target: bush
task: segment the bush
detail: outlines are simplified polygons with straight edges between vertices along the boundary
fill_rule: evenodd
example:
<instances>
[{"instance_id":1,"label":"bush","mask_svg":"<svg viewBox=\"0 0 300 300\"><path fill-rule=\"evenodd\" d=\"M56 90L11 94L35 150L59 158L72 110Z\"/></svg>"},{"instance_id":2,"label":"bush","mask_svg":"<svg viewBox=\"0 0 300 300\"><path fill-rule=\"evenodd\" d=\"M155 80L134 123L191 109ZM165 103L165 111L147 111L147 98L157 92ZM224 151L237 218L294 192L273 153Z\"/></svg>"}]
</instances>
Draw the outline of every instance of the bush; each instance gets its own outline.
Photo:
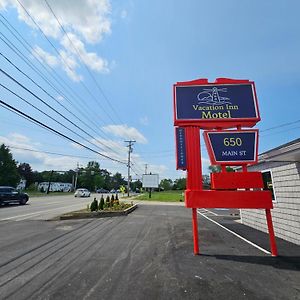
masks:
<instances>
[{"instance_id":1,"label":"bush","mask_svg":"<svg viewBox=\"0 0 300 300\"><path fill-rule=\"evenodd\" d=\"M99 210L103 210L104 208L104 199L103 194L100 199L99 208Z\"/></svg>"},{"instance_id":2,"label":"bush","mask_svg":"<svg viewBox=\"0 0 300 300\"><path fill-rule=\"evenodd\" d=\"M115 198L114 200L114 195L112 195L111 198L110 203L110 207L113 207L114 205Z\"/></svg>"},{"instance_id":3,"label":"bush","mask_svg":"<svg viewBox=\"0 0 300 300\"><path fill-rule=\"evenodd\" d=\"M98 209L98 201L96 199L95 197L90 206L90 210L93 211L97 211Z\"/></svg>"},{"instance_id":4,"label":"bush","mask_svg":"<svg viewBox=\"0 0 300 300\"><path fill-rule=\"evenodd\" d=\"M118 194L116 194L115 199L115 203L119 204L119 201Z\"/></svg>"}]
</instances>

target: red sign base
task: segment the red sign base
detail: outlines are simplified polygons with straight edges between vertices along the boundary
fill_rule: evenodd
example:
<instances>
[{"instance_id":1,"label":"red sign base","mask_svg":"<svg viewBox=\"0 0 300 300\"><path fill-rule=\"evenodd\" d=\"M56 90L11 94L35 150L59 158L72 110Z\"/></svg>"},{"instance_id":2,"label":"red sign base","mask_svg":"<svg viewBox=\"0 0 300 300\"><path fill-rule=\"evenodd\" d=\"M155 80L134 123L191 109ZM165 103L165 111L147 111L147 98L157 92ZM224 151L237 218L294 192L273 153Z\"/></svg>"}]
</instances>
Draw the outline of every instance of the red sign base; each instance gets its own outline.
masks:
<instances>
[{"instance_id":1,"label":"red sign base","mask_svg":"<svg viewBox=\"0 0 300 300\"><path fill-rule=\"evenodd\" d=\"M265 209L273 209L272 199L271 195L269 191L227 191L199 190L185 190L185 206L188 208L224 208Z\"/></svg>"}]
</instances>

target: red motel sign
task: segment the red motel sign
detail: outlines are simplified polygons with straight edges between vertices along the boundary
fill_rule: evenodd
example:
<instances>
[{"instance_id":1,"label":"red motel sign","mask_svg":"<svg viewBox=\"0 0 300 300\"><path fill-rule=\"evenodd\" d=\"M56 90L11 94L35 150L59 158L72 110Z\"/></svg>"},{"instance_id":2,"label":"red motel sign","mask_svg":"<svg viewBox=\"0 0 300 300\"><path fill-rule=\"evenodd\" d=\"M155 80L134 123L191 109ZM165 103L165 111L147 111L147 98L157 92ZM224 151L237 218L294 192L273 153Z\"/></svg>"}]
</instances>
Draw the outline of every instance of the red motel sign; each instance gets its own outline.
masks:
<instances>
[{"instance_id":1,"label":"red motel sign","mask_svg":"<svg viewBox=\"0 0 300 300\"><path fill-rule=\"evenodd\" d=\"M253 127L260 119L254 82L247 80L239 80L220 78L213 83L209 83L207 79L201 79L177 83L173 85L174 99L174 126L181 126L176 128L176 139L177 169L187 169L187 187L185 193L185 206L192 209L192 216L194 243L194 254L199 254L197 212L197 208L234 208L265 209L272 255L277 257L277 250L270 209L273 208L271 192L262 190L263 186L262 176L260 172L247 172L247 165L257 163L258 135L258 129L242 129L242 127ZM201 150L200 145L200 129L205 129L204 138L212 164L222 165L222 172L211 174L211 190L202 190ZM242 166L243 172L226 172L226 166ZM231 130L228 128L236 128Z\"/></svg>"}]
</instances>

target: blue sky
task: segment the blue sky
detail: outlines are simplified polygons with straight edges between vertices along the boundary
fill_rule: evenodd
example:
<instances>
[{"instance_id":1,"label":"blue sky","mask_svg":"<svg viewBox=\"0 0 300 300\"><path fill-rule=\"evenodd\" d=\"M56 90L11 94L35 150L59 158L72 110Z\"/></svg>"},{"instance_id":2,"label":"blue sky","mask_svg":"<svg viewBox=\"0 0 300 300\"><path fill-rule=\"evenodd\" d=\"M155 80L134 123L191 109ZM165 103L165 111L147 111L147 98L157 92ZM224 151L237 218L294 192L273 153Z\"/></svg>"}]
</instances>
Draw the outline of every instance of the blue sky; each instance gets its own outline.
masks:
<instances>
[{"instance_id":1,"label":"blue sky","mask_svg":"<svg viewBox=\"0 0 300 300\"><path fill-rule=\"evenodd\" d=\"M45 1L19 0L47 36L48 42L17 1L0 0L1 53L44 89L48 95L1 56L0 61L1 68L78 126L86 132L80 132L84 140L0 87L2 100L80 142L98 150L102 153L122 161L127 161L127 150L125 140L136 139L132 152L134 178L144 173L146 163L148 172L159 173L161 178L180 178L186 174L175 170L175 155L172 98L172 85L178 81L185 81L207 77L211 82L220 77L255 80L262 121L255 126L260 129L259 153L263 152L299 137L300 40L299 1L192 1L95 1L72 1L62 0L58 1L48 0L49 5L67 33L65 35ZM126 165L104 159L25 120L0 106L0 142L11 146L12 153L19 162L29 162L35 170L67 170L76 167L77 163L84 166L90 159L96 159L103 168L126 175ZM56 120L78 133L78 129L11 80L1 72L0 83L26 99ZM7 20L31 46L28 52L5 26ZM209 162L206 151L202 145L203 171L207 174ZM37 69L53 86L48 85L30 66ZM6 45L4 41L21 52L21 58ZM64 154L60 155L29 151L23 149ZM268 129L290 122L296 123L273 129ZM71 113L63 109L61 104L66 107Z\"/></svg>"}]
</instances>

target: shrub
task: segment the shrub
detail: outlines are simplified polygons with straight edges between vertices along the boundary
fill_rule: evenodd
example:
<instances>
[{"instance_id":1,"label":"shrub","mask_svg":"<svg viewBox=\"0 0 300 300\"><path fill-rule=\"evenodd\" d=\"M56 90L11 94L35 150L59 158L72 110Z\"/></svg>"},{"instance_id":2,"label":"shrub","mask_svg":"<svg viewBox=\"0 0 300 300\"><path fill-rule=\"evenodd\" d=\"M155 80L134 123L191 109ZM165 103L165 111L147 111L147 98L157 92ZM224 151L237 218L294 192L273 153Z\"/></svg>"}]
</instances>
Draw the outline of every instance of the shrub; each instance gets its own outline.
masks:
<instances>
[{"instance_id":1,"label":"shrub","mask_svg":"<svg viewBox=\"0 0 300 300\"><path fill-rule=\"evenodd\" d=\"M99 208L99 210L103 210L104 206L104 199L103 194L100 199Z\"/></svg>"},{"instance_id":2,"label":"shrub","mask_svg":"<svg viewBox=\"0 0 300 300\"><path fill-rule=\"evenodd\" d=\"M98 201L96 199L95 197L90 206L90 210L93 211L97 211L98 209Z\"/></svg>"},{"instance_id":3,"label":"shrub","mask_svg":"<svg viewBox=\"0 0 300 300\"><path fill-rule=\"evenodd\" d=\"M118 194L116 194L115 199L115 203L119 204L119 201Z\"/></svg>"},{"instance_id":4,"label":"shrub","mask_svg":"<svg viewBox=\"0 0 300 300\"><path fill-rule=\"evenodd\" d=\"M111 198L110 203L110 207L113 207L114 205L115 198L114 200L114 195L112 195Z\"/></svg>"}]
</instances>

